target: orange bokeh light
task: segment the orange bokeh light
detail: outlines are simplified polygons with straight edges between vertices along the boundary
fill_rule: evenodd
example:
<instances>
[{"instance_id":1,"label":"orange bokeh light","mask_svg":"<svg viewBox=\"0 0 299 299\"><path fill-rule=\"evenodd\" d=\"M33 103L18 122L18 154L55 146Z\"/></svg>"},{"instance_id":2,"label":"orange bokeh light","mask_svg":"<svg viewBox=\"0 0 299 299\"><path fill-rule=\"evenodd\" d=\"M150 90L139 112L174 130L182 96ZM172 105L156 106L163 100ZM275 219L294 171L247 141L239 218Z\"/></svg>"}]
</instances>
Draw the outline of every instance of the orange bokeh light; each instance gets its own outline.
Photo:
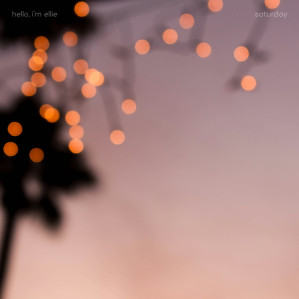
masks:
<instances>
[{"instance_id":1,"label":"orange bokeh light","mask_svg":"<svg viewBox=\"0 0 299 299\"><path fill-rule=\"evenodd\" d=\"M69 142L69 149L72 153L77 154L83 151L84 146L82 141L78 139L74 139Z\"/></svg>"},{"instance_id":2,"label":"orange bokeh light","mask_svg":"<svg viewBox=\"0 0 299 299\"><path fill-rule=\"evenodd\" d=\"M65 120L69 125L73 126L77 125L80 121L80 115L77 111L71 110L72 111L68 111L65 116Z\"/></svg>"},{"instance_id":3,"label":"orange bokeh light","mask_svg":"<svg viewBox=\"0 0 299 299\"><path fill-rule=\"evenodd\" d=\"M81 75L85 74L85 73L88 69L88 64L86 60L82 59L79 59L75 61L73 66L74 70L76 73Z\"/></svg>"},{"instance_id":4,"label":"orange bokeh light","mask_svg":"<svg viewBox=\"0 0 299 299\"><path fill-rule=\"evenodd\" d=\"M221 0L209 0L208 3L208 7L210 11L214 12L218 12L222 10L223 6L223 1Z\"/></svg>"},{"instance_id":5,"label":"orange bokeh light","mask_svg":"<svg viewBox=\"0 0 299 299\"><path fill-rule=\"evenodd\" d=\"M34 51L32 56L34 57L38 57L42 59L42 63L45 63L47 61L48 57L47 53L43 50L38 50Z\"/></svg>"},{"instance_id":6,"label":"orange bokeh light","mask_svg":"<svg viewBox=\"0 0 299 299\"><path fill-rule=\"evenodd\" d=\"M264 2L265 6L269 9L276 9L280 4L280 0L264 0Z\"/></svg>"},{"instance_id":7,"label":"orange bokeh light","mask_svg":"<svg viewBox=\"0 0 299 299\"><path fill-rule=\"evenodd\" d=\"M211 47L208 43L202 42L203 43L199 43L196 48L196 52L198 56L202 58L206 58L209 57L212 51Z\"/></svg>"},{"instance_id":8,"label":"orange bokeh light","mask_svg":"<svg viewBox=\"0 0 299 299\"><path fill-rule=\"evenodd\" d=\"M41 58L37 56L34 56L29 59L28 64L29 68L33 71L38 71L42 69L43 67L43 63L42 58Z\"/></svg>"},{"instance_id":9,"label":"orange bokeh light","mask_svg":"<svg viewBox=\"0 0 299 299\"><path fill-rule=\"evenodd\" d=\"M87 3L83 1L80 1L75 4L74 9L75 14L79 17L84 17L88 15L89 13L89 5Z\"/></svg>"},{"instance_id":10,"label":"orange bokeh light","mask_svg":"<svg viewBox=\"0 0 299 299\"><path fill-rule=\"evenodd\" d=\"M239 62L243 62L247 60L249 56L249 51L246 47L242 46L240 46L236 48L234 52L234 58Z\"/></svg>"},{"instance_id":11,"label":"orange bokeh light","mask_svg":"<svg viewBox=\"0 0 299 299\"><path fill-rule=\"evenodd\" d=\"M11 122L8 126L7 131L8 129L8 133L12 136L18 136L22 133L23 129L21 124L18 122Z\"/></svg>"},{"instance_id":12,"label":"orange bokeh light","mask_svg":"<svg viewBox=\"0 0 299 299\"><path fill-rule=\"evenodd\" d=\"M150 44L147 40L141 39L142 40L138 40L135 44L135 50L138 54L143 55L147 54L150 50Z\"/></svg>"},{"instance_id":13,"label":"orange bokeh light","mask_svg":"<svg viewBox=\"0 0 299 299\"><path fill-rule=\"evenodd\" d=\"M88 69L85 73L85 79L91 84L95 86L100 86L104 84L105 78L103 74L99 71L95 69Z\"/></svg>"},{"instance_id":14,"label":"orange bokeh light","mask_svg":"<svg viewBox=\"0 0 299 299\"><path fill-rule=\"evenodd\" d=\"M44 113L44 117L48 122L53 123L57 122L58 121L60 117L60 113L59 113L58 109L55 108L51 106L46 109L45 109Z\"/></svg>"},{"instance_id":15,"label":"orange bokeh light","mask_svg":"<svg viewBox=\"0 0 299 299\"><path fill-rule=\"evenodd\" d=\"M55 67L52 71L51 75L52 75L53 80L57 82L61 82L65 80L67 75L65 69L62 67Z\"/></svg>"},{"instance_id":16,"label":"orange bokeh light","mask_svg":"<svg viewBox=\"0 0 299 299\"><path fill-rule=\"evenodd\" d=\"M31 78L31 82L37 87L43 87L46 83L46 77L43 73L39 72L32 74Z\"/></svg>"},{"instance_id":17,"label":"orange bokeh light","mask_svg":"<svg viewBox=\"0 0 299 299\"><path fill-rule=\"evenodd\" d=\"M22 84L21 90L24 95L28 97L33 96L36 92L36 88L32 82L28 81Z\"/></svg>"},{"instance_id":18,"label":"orange bokeh light","mask_svg":"<svg viewBox=\"0 0 299 299\"><path fill-rule=\"evenodd\" d=\"M191 14L187 13L183 14L182 14L179 20L179 22L180 26L184 29L189 29L193 27L194 26L194 22L195 22L194 18Z\"/></svg>"},{"instance_id":19,"label":"orange bokeh light","mask_svg":"<svg viewBox=\"0 0 299 299\"><path fill-rule=\"evenodd\" d=\"M120 144L124 143L125 139L125 135L123 131L121 130L115 130L111 132L110 137L111 142L116 145L122 145Z\"/></svg>"},{"instance_id":20,"label":"orange bokeh light","mask_svg":"<svg viewBox=\"0 0 299 299\"><path fill-rule=\"evenodd\" d=\"M4 144L3 150L5 154L6 155L11 157L16 155L18 152L18 147L16 143L12 142L8 142Z\"/></svg>"},{"instance_id":21,"label":"orange bokeh light","mask_svg":"<svg viewBox=\"0 0 299 299\"><path fill-rule=\"evenodd\" d=\"M135 113L137 106L136 108L136 104L134 100L130 99L127 99L122 102L122 111L126 114L131 114Z\"/></svg>"},{"instance_id":22,"label":"orange bokeh light","mask_svg":"<svg viewBox=\"0 0 299 299\"><path fill-rule=\"evenodd\" d=\"M43 150L42 150L39 148L34 148L30 150L29 155L29 156L31 160L32 161L36 163L37 163L41 162L44 158L44 154Z\"/></svg>"},{"instance_id":23,"label":"orange bokeh light","mask_svg":"<svg viewBox=\"0 0 299 299\"><path fill-rule=\"evenodd\" d=\"M84 130L81 126L75 125L76 126L72 126L69 130L69 134L71 138L76 139L81 139L84 135Z\"/></svg>"},{"instance_id":24,"label":"orange bokeh light","mask_svg":"<svg viewBox=\"0 0 299 299\"><path fill-rule=\"evenodd\" d=\"M89 83L86 83L82 86L81 91L82 95L86 98L91 98L95 96L96 94L96 87L93 85Z\"/></svg>"},{"instance_id":25,"label":"orange bokeh light","mask_svg":"<svg viewBox=\"0 0 299 299\"><path fill-rule=\"evenodd\" d=\"M46 37L42 36L40 36L36 38L34 42L34 45L37 50L41 50L46 51L49 47L49 41Z\"/></svg>"},{"instance_id":26,"label":"orange bokeh light","mask_svg":"<svg viewBox=\"0 0 299 299\"><path fill-rule=\"evenodd\" d=\"M251 91L255 89L257 84L256 80L253 76L247 75L248 76L244 76L241 81L241 87L246 91Z\"/></svg>"},{"instance_id":27,"label":"orange bokeh light","mask_svg":"<svg viewBox=\"0 0 299 299\"><path fill-rule=\"evenodd\" d=\"M70 47L74 47L78 42L78 37L76 33L71 31L67 31L69 32L65 32L65 34L63 36L63 41L66 46Z\"/></svg>"},{"instance_id":28,"label":"orange bokeh light","mask_svg":"<svg viewBox=\"0 0 299 299\"><path fill-rule=\"evenodd\" d=\"M48 104L45 104L41 106L39 110L40 115L44 118L45 118L45 114L47 109L51 108L52 106Z\"/></svg>"},{"instance_id":29,"label":"orange bokeh light","mask_svg":"<svg viewBox=\"0 0 299 299\"><path fill-rule=\"evenodd\" d=\"M178 38L178 36L177 32L173 29L166 29L163 33L162 37L164 42L167 44L171 45L177 42Z\"/></svg>"}]
</instances>

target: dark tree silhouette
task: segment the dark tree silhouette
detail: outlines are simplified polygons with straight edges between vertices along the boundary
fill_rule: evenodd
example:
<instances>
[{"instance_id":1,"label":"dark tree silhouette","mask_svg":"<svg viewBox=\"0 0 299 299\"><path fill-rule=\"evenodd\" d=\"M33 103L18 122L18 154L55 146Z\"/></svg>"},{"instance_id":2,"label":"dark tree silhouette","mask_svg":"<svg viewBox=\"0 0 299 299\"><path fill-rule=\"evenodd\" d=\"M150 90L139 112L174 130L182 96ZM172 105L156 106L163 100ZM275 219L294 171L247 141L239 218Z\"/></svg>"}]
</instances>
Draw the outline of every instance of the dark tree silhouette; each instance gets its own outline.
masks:
<instances>
[{"instance_id":1,"label":"dark tree silhouette","mask_svg":"<svg viewBox=\"0 0 299 299\"><path fill-rule=\"evenodd\" d=\"M18 218L23 214L28 213L36 213L40 214L47 225L53 228L57 227L61 223L62 217L57 201L56 194L59 190L69 192L74 190L82 185L89 185L95 182L94 177L85 164L82 154L74 154L69 151L68 146L59 139L59 132L62 125L62 121L51 123L41 117L39 112L40 106L40 101L36 98L29 98L22 97L17 100L17 105L9 112L0 112L0 129L1 133L0 148L4 148L4 152L0 153L0 183L3 191L2 204L5 214L5 224L2 242L0 270L0 290L3 291L3 286L14 229ZM17 135L12 132L8 133L8 127L11 122L16 122L22 125L22 130L21 134ZM34 179L39 187L37 191L33 192L28 185L28 178ZM39 149L35 157L31 149ZM10 145L16 145L17 149Z\"/></svg>"}]
</instances>

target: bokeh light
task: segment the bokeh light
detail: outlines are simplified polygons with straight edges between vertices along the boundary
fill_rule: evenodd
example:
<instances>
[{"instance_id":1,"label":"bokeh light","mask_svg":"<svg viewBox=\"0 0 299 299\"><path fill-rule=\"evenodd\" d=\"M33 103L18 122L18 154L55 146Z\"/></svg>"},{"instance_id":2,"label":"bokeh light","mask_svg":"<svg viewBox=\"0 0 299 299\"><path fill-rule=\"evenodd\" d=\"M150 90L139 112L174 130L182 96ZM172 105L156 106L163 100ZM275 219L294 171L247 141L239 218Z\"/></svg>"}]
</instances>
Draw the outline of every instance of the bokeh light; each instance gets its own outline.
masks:
<instances>
[{"instance_id":1,"label":"bokeh light","mask_svg":"<svg viewBox=\"0 0 299 299\"><path fill-rule=\"evenodd\" d=\"M80 1L75 4L74 9L75 14L79 17L84 17L88 15L89 13L89 5L87 3L83 1Z\"/></svg>"},{"instance_id":2,"label":"bokeh light","mask_svg":"<svg viewBox=\"0 0 299 299\"><path fill-rule=\"evenodd\" d=\"M28 97L33 96L36 92L36 88L32 82L28 81L22 84L21 90L24 95Z\"/></svg>"},{"instance_id":3,"label":"bokeh light","mask_svg":"<svg viewBox=\"0 0 299 299\"><path fill-rule=\"evenodd\" d=\"M81 75L85 74L85 73L88 69L88 64L86 60L82 59L79 59L75 61L73 66L74 70L77 74Z\"/></svg>"},{"instance_id":4,"label":"bokeh light","mask_svg":"<svg viewBox=\"0 0 299 299\"><path fill-rule=\"evenodd\" d=\"M52 75L53 80L57 82L61 82L65 80L67 75L65 69L62 67L55 67L52 71L51 75Z\"/></svg>"},{"instance_id":5,"label":"bokeh light","mask_svg":"<svg viewBox=\"0 0 299 299\"><path fill-rule=\"evenodd\" d=\"M43 67L43 62L41 58L39 56L37 60L37 56L34 56L32 57L28 60L28 64L29 68L33 71L40 71ZM37 63L37 62L41 62L42 63Z\"/></svg>"},{"instance_id":6,"label":"bokeh light","mask_svg":"<svg viewBox=\"0 0 299 299\"><path fill-rule=\"evenodd\" d=\"M18 122L11 122L8 126L7 130L10 135L15 137L20 135L21 134L23 130L22 125Z\"/></svg>"},{"instance_id":7,"label":"bokeh light","mask_svg":"<svg viewBox=\"0 0 299 299\"><path fill-rule=\"evenodd\" d=\"M34 45L37 50L41 50L46 51L49 47L50 44L48 39L44 36L40 36L36 38L34 42Z\"/></svg>"},{"instance_id":8,"label":"bokeh light","mask_svg":"<svg viewBox=\"0 0 299 299\"><path fill-rule=\"evenodd\" d=\"M127 99L122 102L122 110L124 113L129 115L135 113L137 107L136 106L136 102L132 99Z\"/></svg>"},{"instance_id":9,"label":"bokeh light","mask_svg":"<svg viewBox=\"0 0 299 299\"><path fill-rule=\"evenodd\" d=\"M248 76L244 76L241 81L241 87L246 91L251 91L255 89L257 84L256 80L253 76L247 75Z\"/></svg>"},{"instance_id":10,"label":"bokeh light","mask_svg":"<svg viewBox=\"0 0 299 299\"><path fill-rule=\"evenodd\" d=\"M31 77L31 82L35 85L33 86L39 87L43 87L46 83L46 77L43 73L39 72L35 72L37 73L33 73Z\"/></svg>"},{"instance_id":11,"label":"bokeh light","mask_svg":"<svg viewBox=\"0 0 299 299\"><path fill-rule=\"evenodd\" d=\"M15 156L18 152L18 147L16 143L12 142L8 142L4 144L3 150L5 154L6 155L10 157Z\"/></svg>"},{"instance_id":12,"label":"bokeh light","mask_svg":"<svg viewBox=\"0 0 299 299\"><path fill-rule=\"evenodd\" d=\"M187 13L183 14L182 14L179 20L179 22L180 26L184 29L189 29L193 27L194 26L194 22L195 22L194 18L191 14Z\"/></svg>"},{"instance_id":13,"label":"bokeh light","mask_svg":"<svg viewBox=\"0 0 299 299\"><path fill-rule=\"evenodd\" d=\"M111 142L116 145L122 145L120 144L124 143L125 139L125 135L123 131L121 130L115 130L111 132L110 137Z\"/></svg>"},{"instance_id":14,"label":"bokeh light","mask_svg":"<svg viewBox=\"0 0 299 299\"><path fill-rule=\"evenodd\" d=\"M103 74L99 71L95 69L88 69L85 73L85 77L86 81L95 86L100 86L104 84L105 78Z\"/></svg>"},{"instance_id":15,"label":"bokeh light","mask_svg":"<svg viewBox=\"0 0 299 299\"><path fill-rule=\"evenodd\" d=\"M53 123L57 122L58 121L60 117L60 113L59 113L58 109L55 108L51 106L52 107L47 108L44 113L44 117L48 122Z\"/></svg>"},{"instance_id":16,"label":"bokeh light","mask_svg":"<svg viewBox=\"0 0 299 299\"><path fill-rule=\"evenodd\" d=\"M167 44L171 45L177 42L178 38L178 36L177 32L173 29L166 29L163 33L162 37L164 42Z\"/></svg>"},{"instance_id":17,"label":"bokeh light","mask_svg":"<svg viewBox=\"0 0 299 299\"><path fill-rule=\"evenodd\" d=\"M45 118L45 114L47 110L48 109L52 107L52 106L48 104L45 104L41 106L39 110L40 115L44 118Z\"/></svg>"},{"instance_id":18,"label":"bokeh light","mask_svg":"<svg viewBox=\"0 0 299 299\"><path fill-rule=\"evenodd\" d=\"M73 126L69 129L69 134L71 138L76 139L81 139L84 135L84 130L81 126L77 125Z\"/></svg>"},{"instance_id":19,"label":"bokeh light","mask_svg":"<svg viewBox=\"0 0 299 299\"><path fill-rule=\"evenodd\" d=\"M211 55L211 51L212 51L211 47L208 43L202 42L203 43L199 43L196 48L196 52L198 56L202 58L206 58L210 56Z\"/></svg>"},{"instance_id":20,"label":"bokeh light","mask_svg":"<svg viewBox=\"0 0 299 299\"><path fill-rule=\"evenodd\" d=\"M138 40L135 44L135 50L138 54L143 55L147 54L150 50L150 44L147 40L141 39L142 40Z\"/></svg>"},{"instance_id":21,"label":"bokeh light","mask_svg":"<svg viewBox=\"0 0 299 299\"><path fill-rule=\"evenodd\" d=\"M82 152L84 148L83 142L81 140L77 139L74 139L69 142L69 149L72 153L77 154Z\"/></svg>"},{"instance_id":22,"label":"bokeh light","mask_svg":"<svg viewBox=\"0 0 299 299\"><path fill-rule=\"evenodd\" d=\"M91 98L95 96L96 94L96 87L90 83L86 83L82 86L81 91L82 95L86 98Z\"/></svg>"},{"instance_id":23,"label":"bokeh light","mask_svg":"<svg viewBox=\"0 0 299 299\"><path fill-rule=\"evenodd\" d=\"M34 52L32 56L35 57L37 57L41 58L43 63L45 63L47 61L48 57L47 53L43 50L38 50L34 51Z\"/></svg>"},{"instance_id":24,"label":"bokeh light","mask_svg":"<svg viewBox=\"0 0 299 299\"><path fill-rule=\"evenodd\" d=\"M218 12L222 10L223 6L223 1L221 0L209 0L208 3L208 7L211 12Z\"/></svg>"},{"instance_id":25,"label":"bokeh light","mask_svg":"<svg viewBox=\"0 0 299 299\"><path fill-rule=\"evenodd\" d=\"M78 42L78 37L76 33L71 31L67 31L69 32L65 32L63 36L63 41L66 46L70 47L74 47Z\"/></svg>"},{"instance_id":26,"label":"bokeh light","mask_svg":"<svg viewBox=\"0 0 299 299\"><path fill-rule=\"evenodd\" d=\"M234 52L234 58L239 62L243 62L247 60L249 56L249 51L246 47L242 46L240 46L236 48Z\"/></svg>"},{"instance_id":27,"label":"bokeh light","mask_svg":"<svg viewBox=\"0 0 299 299\"><path fill-rule=\"evenodd\" d=\"M34 148L30 150L29 155L29 156L31 160L32 161L36 163L37 163L41 162L44 158L44 153L42 149L38 148Z\"/></svg>"},{"instance_id":28,"label":"bokeh light","mask_svg":"<svg viewBox=\"0 0 299 299\"><path fill-rule=\"evenodd\" d=\"M265 6L269 9L274 9L278 8L280 4L280 0L264 0L264 2Z\"/></svg>"},{"instance_id":29,"label":"bokeh light","mask_svg":"<svg viewBox=\"0 0 299 299\"><path fill-rule=\"evenodd\" d=\"M77 125L80 121L80 115L77 111L71 110L72 111L68 111L65 116L65 120L69 125L73 126Z\"/></svg>"}]
</instances>

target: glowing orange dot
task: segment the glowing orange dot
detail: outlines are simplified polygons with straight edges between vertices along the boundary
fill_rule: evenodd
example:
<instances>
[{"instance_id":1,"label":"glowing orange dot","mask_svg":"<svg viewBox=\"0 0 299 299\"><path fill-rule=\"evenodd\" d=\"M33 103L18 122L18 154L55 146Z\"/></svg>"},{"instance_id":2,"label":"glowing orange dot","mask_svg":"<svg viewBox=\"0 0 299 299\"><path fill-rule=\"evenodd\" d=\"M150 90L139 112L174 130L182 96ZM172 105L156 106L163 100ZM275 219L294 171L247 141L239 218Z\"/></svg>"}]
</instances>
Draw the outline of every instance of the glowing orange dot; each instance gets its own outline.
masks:
<instances>
[{"instance_id":1,"label":"glowing orange dot","mask_svg":"<svg viewBox=\"0 0 299 299\"><path fill-rule=\"evenodd\" d=\"M89 6L86 2L82 1L75 3L74 10L75 14L79 17L84 17L88 15L89 11Z\"/></svg>"},{"instance_id":2,"label":"glowing orange dot","mask_svg":"<svg viewBox=\"0 0 299 299\"><path fill-rule=\"evenodd\" d=\"M96 94L96 87L93 85L89 83L86 83L82 86L81 91L82 95L86 98L91 98L95 96Z\"/></svg>"},{"instance_id":3,"label":"glowing orange dot","mask_svg":"<svg viewBox=\"0 0 299 299\"><path fill-rule=\"evenodd\" d=\"M142 40L138 40L135 44L135 50L138 54L143 55L147 54L150 50L150 44L147 40L141 39Z\"/></svg>"},{"instance_id":4,"label":"glowing orange dot","mask_svg":"<svg viewBox=\"0 0 299 299\"><path fill-rule=\"evenodd\" d=\"M170 45L176 43L178 39L178 35L176 31L173 29L166 29L163 33L163 37L162 35L163 40L165 43Z\"/></svg>"},{"instance_id":5,"label":"glowing orange dot","mask_svg":"<svg viewBox=\"0 0 299 299\"><path fill-rule=\"evenodd\" d=\"M77 154L83 151L84 146L82 141L78 139L74 139L69 142L69 149L72 153Z\"/></svg>"},{"instance_id":6,"label":"glowing orange dot","mask_svg":"<svg viewBox=\"0 0 299 299\"><path fill-rule=\"evenodd\" d=\"M180 26L184 29L189 29L193 27L194 25L194 21L195 23L194 17L190 14L186 13L182 15L181 16L179 20Z\"/></svg>"},{"instance_id":7,"label":"glowing orange dot","mask_svg":"<svg viewBox=\"0 0 299 299\"><path fill-rule=\"evenodd\" d=\"M136 110L136 104L134 100L130 99L127 99L122 102L122 111L126 114L133 114Z\"/></svg>"},{"instance_id":8,"label":"glowing orange dot","mask_svg":"<svg viewBox=\"0 0 299 299\"><path fill-rule=\"evenodd\" d=\"M44 117L48 122L53 123L57 122L58 121L60 117L60 113L59 113L58 109L57 109L53 107L49 107L49 108L45 110Z\"/></svg>"},{"instance_id":9,"label":"glowing orange dot","mask_svg":"<svg viewBox=\"0 0 299 299\"><path fill-rule=\"evenodd\" d=\"M12 142L8 142L4 144L3 150L6 155L11 157L16 155L18 152L18 147L16 143Z\"/></svg>"},{"instance_id":10,"label":"glowing orange dot","mask_svg":"<svg viewBox=\"0 0 299 299\"><path fill-rule=\"evenodd\" d=\"M104 81L105 81L105 77L104 77L103 73L100 72L95 69L88 69L85 73L85 79L91 84L95 86L99 86L103 85Z\"/></svg>"},{"instance_id":11,"label":"glowing orange dot","mask_svg":"<svg viewBox=\"0 0 299 299\"><path fill-rule=\"evenodd\" d=\"M37 87L43 87L46 83L46 76L42 73L38 72L33 74L32 74L31 78L31 82Z\"/></svg>"},{"instance_id":12,"label":"glowing orange dot","mask_svg":"<svg viewBox=\"0 0 299 299\"><path fill-rule=\"evenodd\" d=\"M43 62L41 58L36 56L34 56L29 59L28 64L29 68L33 71L38 71L42 69L43 67ZM40 63L37 63L38 62Z\"/></svg>"},{"instance_id":13,"label":"glowing orange dot","mask_svg":"<svg viewBox=\"0 0 299 299\"><path fill-rule=\"evenodd\" d=\"M210 56L212 50L211 47L208 43L206 43L202 42L204 43L199 43L196 48L196 51L197 55L201 57L202 58L206 58Z\"/></svg>"},{"instance_id":14,"label":"glowing orange dot","mask_svg":"<svg viewBox=\"0 0 299 299\"><path fill-rule=\"evenodd\" d=\"M32 82L26 81L28 82L24 82L21 88L22 93L26 96L28 97L33 96L36 92L36 88Z\"/></svg>"},{"instance_id":15,"label":"glowing orange dot","mask_svg":"<svg viewBox=\"0 0 299 299\"><path fill-rule=\"evenodd\" d=\"M51 75L52 75L53 80L57 82L61 82L65 80L67 75L65 69L62 67L55 67L52 71Z\"/></svg>"},{"instance_id":16,"label":"glowing orange dot","mask_svg":"<svg viewBox=\"0 0 299 299\"><path fill-rule=\"evenodd\" d=\"M81 139L84 135L84 130L81 126L75 125L77 126L72 126L69 130L69 134L71 138L76 139Z\"/></svg>"},{"instance_id":17,"label":"glowing orange dot","mask_svg":"<svg viewBox=\"0 0 299 299\"><path fill-rule=\"evenodd\" d=\"M269 9L276 9L280 4L280 0L264 0L265 6Z\"/></svg>"},{"instance_id":18,"label":"glowing orange dot","mask_svg":"<svg viewBox=\"0 0 299 299\"><path fill-rule=\"evenodd\" d=\"M48 57L47 53L43 50L36 50L35 52L34 50L33 57L37 57L41 58L43 63L45 63L47 61Z\"/></svg>"},{"instance_id":19,"label":"glowing orange dot","mask_svg":"<svg viewBox=\"0 0 299 299\"><path fill-rule=\"evenodd\" d=\"M49 47L49 41L46 37L42 36L40 36L36 38L34 42L34 45L36 49L46 51Z\"/></svg>"},{"instance_id":20,"label":"glowing orange dot","mask_svg":"<svg viewBox=\"0 0 299 299\"><path fill-rule=\"evenodd\" d=\"M221 0L209 0L208 3L208 7L210 10L210 11L214 12L218 12L222 10L223 6L223 1Z\"/></svg>"},{"instance_id":21,"label":"glowing orange dot","mask_svg":"<svg viewBox=\"0 0 299 299\"><path fill-rule=\"evenodd\" d=\"M249 51L246 47L240 46L241 47L237 47L234 52L234 56L237 61L242 62L246 61L248 59L249 55Z\"/></svg>"},{"instance_id":22,"label":"glowing orange dot","mask_svg":"<svg viewBox=\"0 0 299 299\"><path fill-rule=\"evenodd\" d=\"M88 64L86 60L82 59L79 59L75 61L73 66L74 70L77 74L81 74L79 75L85 74L85 73L88 69Z\"/></svg>"},{"instance_id":23,"label":"glowing orange dot","mask_svg":"<svg viewBox=\"0 0 299 299\"><path fill-rule=\"evenodd\" d=\"M78 37L76 33L71 31L66 32L63 36L63 41L66 46L70 47L74 47L78 42Z\"/></svg>"},{"instance_id":24,"label":"glowing orange dot","mask_svg":"<svg viewBox=\"0 0 299 299\"><path fill-rule=\"evenodd\" d=\"M248 76L244 76L241 81L241 87L246 91L251 91L255 89L257 84L256 80L253 76L247 75Z\"/></svg>"},{"instance_id":25,"label":"glowing orange dot","mask_svg":"<svg viewBox=\"0 0 299 299\"><path fill-rule=\"evenodd\" d=\"M116 145L120 145L120 144L124 143L125 139L125 135L123 131L121 130L115 130L111 132L110 137L111 142Z\"/></svg>"},{"instance_id":26,"label":"glowing orange dot","mask_svg":"<svg viewBox=\"0 0 299 299\"><path fill-rule=\"evenodd\" d=\"M11 122L8 126L8 133L12 136L18 136L22 133L23 129L21 124L18 122Z\"/></svg>"},{"instance_id":27,"label":"glowing orange dot","mask_svg":"<svg viewBox=\"0 0 299 299\"><path fill-rule=\"evenodd\" d=\"M73 126L77 125L80 121L80 115L77 111L71 110L66 113L65 118L66 122L70 125Z\"/></svg>"},{"instance_id":28,"label":"glowing orange dot","mask_svg":"<svg viewBox=\"0 0 299 299\"><path fill-rule=\"evenodd\" d=\"M45 118L45 114L47 110L47 109L52 108L52 106L48 104L45 104L41 106L39 110L40 115L44 118Z\"/></svg>"},{"instance_id":29,"label":"glowing orange dot","mask_svg":"<svg viewBox=\"0 0 299 299\"><path fill-rule=\"evenodd\" d=\"M29 155L30 159L34 162L37 163L41 162L44 158L44 154L43 150L42 150L39 148L34 148L30 150Z\"/></svg>"}]
</instances>

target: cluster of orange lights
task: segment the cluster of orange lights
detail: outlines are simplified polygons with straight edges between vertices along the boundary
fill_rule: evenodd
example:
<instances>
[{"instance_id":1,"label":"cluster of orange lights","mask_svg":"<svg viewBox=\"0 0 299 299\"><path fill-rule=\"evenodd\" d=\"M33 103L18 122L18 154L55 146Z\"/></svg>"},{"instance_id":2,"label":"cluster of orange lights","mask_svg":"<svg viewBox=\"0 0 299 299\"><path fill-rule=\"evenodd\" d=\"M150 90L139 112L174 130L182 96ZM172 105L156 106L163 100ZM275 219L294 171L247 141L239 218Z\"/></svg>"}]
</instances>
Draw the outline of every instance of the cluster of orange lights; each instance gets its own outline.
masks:
<instances>
[{"instance_id":1,"label":"cluster of orange lights","mask_svg":"<svg viewBox=\"0 0 299 299\"><path fill-rule=\"evenodd\" d=\"M60 113L58 109L54 107L49 104L45 104L41 106L39 112L41 116L42 117L50 123L54 123L58 121L60 117Z\"/></svg>"},{"instance_id":2,"label":"cluster of orange lights","mask_svg":"<svg viewBox=\"0 0 299 299\"><path fill-rule=\"evenodd\" d=\"M34 41L34 46L36 50L32 54L28 61L28 67L34 72L31 77L31 81L27 81L22 84L21 90L24 95L28 97L34 96L38 88L43 87L46 83L46 76L40 72L44 66L48 58L46 50L48 49L50 44L48 39L44 36L38 36Z\"/></svg>"},{"instance_id":3,"label":"cluster of orange lights","mask_svg":"<svg viewBox=\"0 0 299 299\"><path fill-rule=\"evenodd\" d=\"M76 111L75 110L71 110L66 113L65 118L66 123L71 126L69 130L69 134L72 139L69 143L69 149L72 153L77 154L81 153L83 151L84 147L83 143L80 139L84 136L84 130L79 124L81 117L80 119L80 114Z\"/></svg>"},{"instance_id":4,"label":"cluster of orange lights","mask_svg":"<svg viewBox=\"0 0 299 299\"><path fill-rule=\"evenodd\" d=\"M9 157L13 157L16 156L19 151L18 145L14 142L10 141L4 144L3 149L4 154ZM18 122L11 122L8 126L7 128L8 132L12 137L16 137L22 134L23 130L23 129L22 125ZM41 162L44 158L44 151L39 148L32 148L29 153L29 157L31 161L37 163Z\"/></svg>"}]
</instances>

